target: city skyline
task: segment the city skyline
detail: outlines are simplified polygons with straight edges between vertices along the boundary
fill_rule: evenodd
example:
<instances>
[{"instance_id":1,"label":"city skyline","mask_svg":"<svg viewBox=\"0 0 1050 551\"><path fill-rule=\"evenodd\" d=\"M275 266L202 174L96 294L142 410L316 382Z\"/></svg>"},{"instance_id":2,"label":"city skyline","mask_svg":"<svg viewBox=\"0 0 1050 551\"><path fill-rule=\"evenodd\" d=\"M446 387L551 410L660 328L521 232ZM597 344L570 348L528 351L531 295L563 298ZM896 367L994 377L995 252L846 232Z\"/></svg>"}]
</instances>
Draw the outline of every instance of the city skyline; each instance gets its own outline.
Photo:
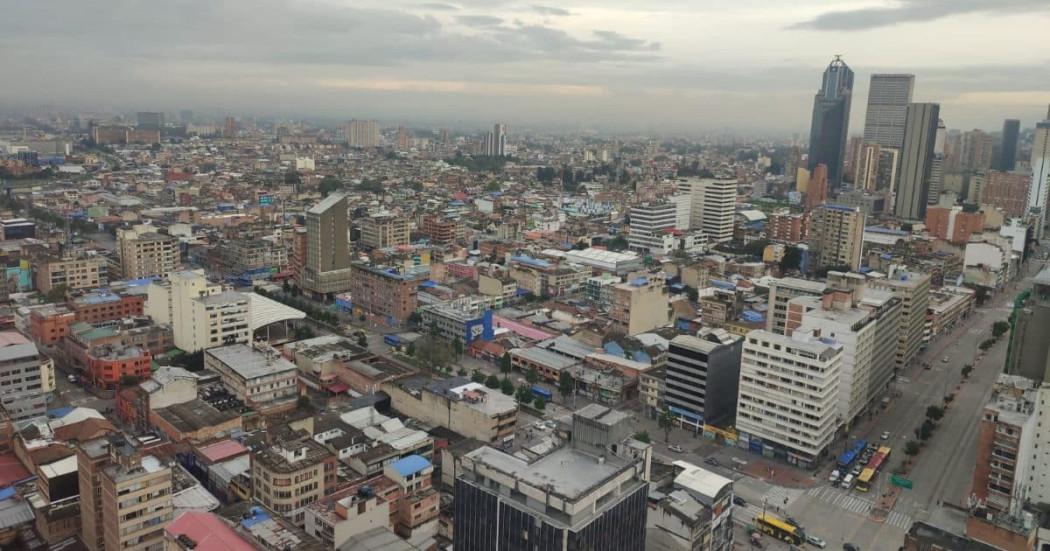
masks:
<instances>
[{"instance_id":1,"label":"city skyline","mask_svg":"<svg viewBox=\"0 0 1050 551\"><path fill-rule=\"evenodd\" d=\"M1020 119L1025 129L1041 119L1042 107L1050 100L1039 68L1046 63L1037 42L1050 17L1043 3L1024 0L998 3L994 12L974 2L925 7L916 2L846 11L829 2L809 1L787 11L755 0L730 7L676 2L640 8L624 4L565 3L555 7L508 2L444 4L403 2L347 5L269 0L266 7L237 3L220 13L206 6L148 9L132 4L97 12L84 21L57 2L14 5L4 26L0 60L18 76L0 96L0 109L51 104L83 109L172 110L191 108L200 111L413 121L503 121L512 126L617 129L658 129L666 133L721 131L743 134L761 131L802 132L808 129L806 107L815 91L813 77L834 53L842 54L864 85L873 73L912 73L918 80L914 100L939 102L951 127L997 129L1006 117ZM932 38L970 36L939 53L922 49ZM31 41L19 21L39 21ZM853 109L851 127L862 128L864 112ZM855 101L866 103L867 86L858 86ZM27 46L42 38L55 46L47 49ZM1009 31L1012 41L983 40ZM269 21L271 13L284 13L280 27ZM787 57L781 43L793 44Z\"/></svg>"}]
</instances>

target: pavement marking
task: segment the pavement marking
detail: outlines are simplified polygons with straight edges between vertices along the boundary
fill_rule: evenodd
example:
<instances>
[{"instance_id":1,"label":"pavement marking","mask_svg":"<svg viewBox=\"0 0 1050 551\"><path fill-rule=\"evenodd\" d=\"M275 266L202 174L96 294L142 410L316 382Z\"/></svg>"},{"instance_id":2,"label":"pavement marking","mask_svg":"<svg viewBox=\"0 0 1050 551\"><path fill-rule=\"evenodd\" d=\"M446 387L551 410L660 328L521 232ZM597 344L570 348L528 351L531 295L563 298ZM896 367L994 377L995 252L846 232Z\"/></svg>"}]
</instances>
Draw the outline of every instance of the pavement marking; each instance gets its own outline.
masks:
<instances>
[{"instance_id":1,"label":"pavement marking","mask_svg":"<svg viewBox=\"0 0 1050 551\"><path fill-rule=\"evenodd\" d=\"M807 494L827 503L865 517L875 505L872 501L852 495L847 491L836 488L825 486L807 490Z\"/></svg>"},{"instance_id":2,"label":"pavement marking","mask_svg":"<svg viewBox=\"0 0 1050 551\"><path fill-rule=\"evenodd\" d=\"M912 518L905 514L894 511L891 511L887 517L886 523L905 530L909 529L912 522Z\"/></svg>"}]
</instances>

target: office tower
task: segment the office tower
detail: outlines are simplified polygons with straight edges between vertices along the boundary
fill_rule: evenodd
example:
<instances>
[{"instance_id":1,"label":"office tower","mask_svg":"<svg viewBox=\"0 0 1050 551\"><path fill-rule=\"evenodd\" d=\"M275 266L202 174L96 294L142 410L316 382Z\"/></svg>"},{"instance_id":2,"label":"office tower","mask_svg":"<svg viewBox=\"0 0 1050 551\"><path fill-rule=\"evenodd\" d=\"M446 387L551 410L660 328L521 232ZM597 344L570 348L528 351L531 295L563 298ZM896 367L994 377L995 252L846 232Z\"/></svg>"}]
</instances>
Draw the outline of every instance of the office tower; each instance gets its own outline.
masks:
<instances>
[{"instance_id":1,"label":"office tower","mask_svg":"<svg viewBox=\"0 0 1050 551\"><path fill-rule=\"evenodd\" d=\"M237 130L237 126L235 118L231 116L227 116L224 120L223 131L223 137L227 138L231 138L236 136Z\"/></svg>"},{"instance_id":2,"label":"office tower","mask_svg":"<svg viewBox=\"0 0 1050 551\"><path fill-rule=\"evenodd\" d=\"M367 120L353 119L348 123L347 134L348 144L352 147L370 148L379 146L379 126L377 121L373 120Z\"/></svg>"},{"instance_id":3,"label":"office tower","mask_svg":"<svg viewBox=\"0 0 1050 551\"><path fill-rule=\"evenodd\" d=\"M397 150L402 151L408 151L411 147L412 135L408 129L403 126L399 126L397 130L396 137Z\"/></svg>"},{"instance_id":4,"label":"office tower","mask_svg":"<svg viewBox=\"0 0 1050 551\"><path fill-rule=\"evenodd\" d=\"M502 157L506 155L507 136L506 131L506 125L498 123L494 125L494 128L490 140L490 147L487 155L498 157Z\"/></svg>"},{"instance_id":5,"label":"office tower","mask_svg":"<svg viewBox=\"0 0 1050 551\"><path fill-rule=\"evenodd\" d=\"M813 271L825 268L848 267L857 271L860 267L865 219L865 213L858 208L834 204L825 204L814 210L809 240L811 260L810 266Z\"/></svg>"},{"instance_id":6,"label":"office tower","mask_svg":"<svg viewBox=\"0 0 1050 551\"><path fill-rule=\"evenodd\" d=\"M908 105L898 188L895 195L894 214L899 218L911 220L924 220L928 196L929 177L935 149L939 116L939 105L934 103L913 103Z\"/></svg>"},{"instance_id":7,"label":"office tower","mask_svg":"<svg viewBox=\"0 0 1050 551\"><path fill-rule=\"evenodd\" d=\"M1028 197L1028 207L1030 212L1038 216L1037 238L1041 237L1047 220L1046 211L1050 189L1050 109L1048 109L1047 119L1037 123L1034 137L1030 163L1032 174Z\"/></svg>"},{"instance_id":8,"label":"office tower","mask_svg":"<svg viewBox=\"0 0 1050 551\"><path fill-rule=\"evenodd\" d=\"M856 169L856 165L863 149L865 144L865 139L861 136L852 136L848 138L847 147L847 154L844 165L843 179L851 181L855 185L853 179Z\"/></svg>"},{"instance_id":9,"label":"office tower","mask_svg":"<svg viewBox=\"0 0 1050 551\"><path fill-rule=\"evenodd\" d=\"M701 229L711 243L718 243L731 240L733 236L734 219L736 214L737 179L706 179L690 180L691 186L689 193L692 195L691 224L692 229Z\"/></svg>"},{"instance_id":10,"label":"office tower","mask_svg":"<svg viewBox=\"0 0 1050 551\"><path fill-rule=\"evenodd\" d=\"M1028 203L1031 175L1026 173L1012 172L988 171L981 182L979 192L975 194L982 205L989 205L1002 210L1004 215L1009 218L1016 218L1025 216L1028 212Z\"/></svg>"},{"instance_id":11,"label":"office tower","mask_svg":"<svg viewBox=\"0 0 1050 551\"><path fill-rule=\"evenodd\" d=\"M691 194L685 193L679 193L668 198L676 207L676 213L675 230L688 231L691 225L692 207L692 202L693 198Z\"/></svg>"},{"instance_id":12,"label":"office tower","mask_svg":"<svg viewBox=\"0 0 1050 551\"><path fill-rule=\"evenodd\" d=\"M879 162L882 149L880 145L875 143L865 143L861 149L854 164L854 172L853 177L854 189L857 190L870 192L876 189L879 173Z\"/></svg>"},{"instance_id":13,"label":"office tower","mask_svg":"<svg viewBox=\"0 0 1050 551\"><path fill-rule=\"evenodd\" d=\"M2 331L0 338L0 405L9 415L11 420L17 422L45 416L48 397L55 388L54 364L52 360L40 352L34 343L16 331Z\"/></svg>"},{"instance_id":14,"label":"office tower","mask_svg":"<svg viewBox=\"0 0 1050 551\"><path fill-rule=\"evenodd\" d=\"M823 281L814 281L787 277L772 280L769 286L766 331L781 335L786 335L788 302L797 297L806 296L821 297L827 287Z\"/></svg>"},{"instance_id":15,"label":"office tower","mask_svg":"<svg viewBox=\"0 0 1050 551\"><path fill-rule=\"evenodd\" d=\"M961 156L961 168L965 170L974 171L979 171L986 170L991 167L993 156L994 140L990 134L978 129L962 133L961 144L962 149Z\"/></svg>"},{"instance_id":16,"label":"office tower","mask_svg":"<svg viewBox=\"0 0 1050 551\"><path fill-rule=\"evenodd\" d=\"M441 145L446 146L450 145L450 129L446 128L442 128L440 131L440 141Z\"/></svg>"},{"instance_id":17,"label":"office tower","mask_svg":"<svg viewBox=\"0 0 1050 551\"><path fill-rule=\"evenodd\" d=\"M879 192L883 192L890 198L887 200L888 210L892 203L892 197L897 187L899 176L900 162L900 149L880 148L879 153L877 177L874 190Z\"/></svg>"},{"instance_id":18,"label":"office tower","mask_svg":"<svg viewBox=\"0 0 1050 551\"><path fill-rule=\"evenodd\" d=\"M885 277L867 279L867 285L874 289L888 290L901 299L902 306L895 357L896 368L900 369L908 366L920 351L923 341L931 281L931 276L925 273L913 272L893 265Z\"/></svg>"},{"instance_id":19,"label":"office tower","mask_svg":"<svg viewBox=\"0 0 1050 551\"><path fill-rule=\"evenodd\" d=\"M164 527L173 520L172 468L153 455L153 450L160 442L153 436L151 444L143 444L147 439L132 438L121 434L111 434L105 437L86 441L78 447L77 462L81 507L81 540L90 551L99 551L117 549L157 550L165 548Z\"/></svg>"},{"instance_id":20,"label":"office tower","mask_svg":"<svg viewBox=\"0 0 1050 551\"><path fill-rule=\"evenodd\" d=\"M746 334L741 363L736 425L740 437L752 447L786 455L787 462L809 469L824 454L831 443L840 424L838 402L843 349L841 344L827 338L818 338L811 334L797 331L790 337L756 329Z\"/></svg>"},{"instance_id":21,"label":"office tower","mask_svg":"<svg viewBox=\"0 0 1050 551\"><path fill-rule=\"evenodd\" d=\"M455 547L457 551L556 549L564 551L642 551L645 547L650 448L629 438L635 432L630 417L618 411L592 404L574 413L571 443L534 460L485 446L463 455L455 480L454 521Z\"/></svg>"},{"instance_id":22,"label":"office tower","mask_svg":"<svg viewBox=\"0 0 1050 551\"><path fill-rule=\"evenodd\" d=\"M319 203L307 210L306 220L308 248L303 281L299 283L303 289L317 295L330 295L348 290L350 285L349 221L346 193L338 192L330 195Z\"/></svg>"},{"instance_id":23,"label":"office tower","mask_svg":"<svg viewBox=\"0 0 1050 551\"><path fill-rule=\"evenodd\" d=\"M136 115L136 126L138 129L149 130L161 130L164 125L164 113L160 112L138 112Z\"/></svg>"},{"instance_id":24,"label":"office tower","mask_svg":"<svg viewBox=\"0 0 1050 551\"><path fill-rule=\"evenodd\" d=\"M815 209L827 201L828 193L828 170L826 165L822 164L818 164L814 168L807 185L807 190L805 196L805 209L807 212Z\"/></svg>"},{"instance_id":25,"label":"office tower","mask_svg":"<svg viewBox=\"0 0 1050 551\"><path fill-rule=\"evenodd\" d=\"M867 108L865 119L864 138L865 142L887 148L901 149L903 143L907 105L912 102L915 77L909 74L873 74L870 81Z\"/></svg>"},{"instance_id":26,"label":"office tower","mask_svg":"<svg viewBox=\"0 0 1050 551\"><path fill-rule=\"evenodd\" d=\"M628 237L629 247L633 250L645 253L666 254L673 250L675 237L673 233L676 226L677 207L675 203L668 202L644 203L630 207L630 225Z\"/></svg>"},{"instance_id":27,"label":"office tower","mask_svg":"<svg viewBox=\"0 0 1050 551\"><path fill-rule=\"evenodd\" d=\"M247 294L226 290L221 285L210 283L202 270L171 272L166 280L155 281L149 284L145 312L158 324L171 324L174 344L182 350L191 353L219 346L251 342L251 302Z\"/></svg>"},{"instance_id":28,"label":"office tower","mask_svg":"<svg viewBox=\"0 0 1050 551\"><path fill-rule=\"evenodd\" d=\"M696 432L702 431L704 423L713 424L732 417L735 411L738 388L740 359L743 347L743 338L729 334L725 329L713 329L704 327L698 336L678 335L669 344L665 376L664 400L673 416L678 418L680 424Z\"/></svg>"},{"instance_id":29,"label":"office tower","mask_svg":"<svg viewBox=\"0 0 1050 551\"><path fill-rule=\"evenodd\" d=\"M813 170L818 164L825 164L828 168L828 178L830 191L834 195L841 187L851 100L854 75L852 70L843 62L839 56L835 57L823 74L821 90L815 95L811 126L808 163L809 170Z\"/></svg>"},{"instance_id":30,"label":"office tower","mask_svg":"<svg viewBox=\"0 0 1050 551\"><path fill-rule=\"evenodd\" d=\"M998 162L996 169L1005 172L1009 172L1015 170L1019 136L1020 121L1016 119L1005 119L1003 124L1002 133L1002 138Z\"/></svg>"},{"instance_id":31,"label":"office tower","mask_svg":"<svg viewBox=\"0 0 1050 551\"><path fill-rule=\"evenodd\" d=\"M943 186L944 176L943 172L944 162L944 155L946 136L946 129L942 120L939 120L934 144L934 154L931 161L927 197L927 205L937 205Z\"/></svg>"},{"instance_id":32,"label":"office tower","mask_svg":"<svg viewBox=\"0 0 1050 551\"><path fill-rule=\"evenodd\" d=\"M158 233L155 227L143 224L126 229L118 229L117 234L118 255L122 272L121 276L125 279L138 279L164 276L175 270L181 259L179 240L171 236Z\"/></svg>"}]
</instances>

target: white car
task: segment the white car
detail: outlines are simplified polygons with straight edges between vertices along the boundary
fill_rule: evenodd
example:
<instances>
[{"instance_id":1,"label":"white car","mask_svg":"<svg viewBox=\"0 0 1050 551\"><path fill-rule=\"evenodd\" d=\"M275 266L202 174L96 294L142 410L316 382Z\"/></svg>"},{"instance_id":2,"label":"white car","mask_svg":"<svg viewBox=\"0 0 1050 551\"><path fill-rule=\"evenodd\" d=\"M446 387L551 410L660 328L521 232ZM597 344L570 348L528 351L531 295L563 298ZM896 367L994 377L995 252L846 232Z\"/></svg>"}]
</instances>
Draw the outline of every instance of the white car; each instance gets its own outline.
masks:
<instances>
[{"instance_id":1,"label":"white car","mask_svg":"<svg viewBox=\"0 0 1050 551\"><path fill-rule=\"evenodd\" d=\"M838 481L838 480L840 476L840 472L836 469L831 472L828 481L833 484Z\"/></svg>"},{"instance_id":2,"label":"white car","mask_svg":"<svg viewBox=\"0 0 1050 551\"><path fill-rule=\"evenodd\" d=\"M806 538L807 543L823 550L826 546L826 542L820 538L812 535L807 535Z\"/></svg>"},{"instance_id":3,"label":"white car","mask_svg":"<svg viewBox=\"0 0 1050 551\"><path fill-rule=\"evenodd\" d=\"M678 453L683 453L684 449L680 446L676 444L670 444L672 445L668 445L668 449L673 452Z\"/></svg>"},{"instance_id":4,"label":"white car","mask_svg":"<svg viewBox=\"0 0 1050 551\"><path fill-rule=\"evenodd\" d=\"M883 440L888 440L890 436L890 432L888 431L883 431L880 437L882 441Z\"/></svg>"}]
</instances>

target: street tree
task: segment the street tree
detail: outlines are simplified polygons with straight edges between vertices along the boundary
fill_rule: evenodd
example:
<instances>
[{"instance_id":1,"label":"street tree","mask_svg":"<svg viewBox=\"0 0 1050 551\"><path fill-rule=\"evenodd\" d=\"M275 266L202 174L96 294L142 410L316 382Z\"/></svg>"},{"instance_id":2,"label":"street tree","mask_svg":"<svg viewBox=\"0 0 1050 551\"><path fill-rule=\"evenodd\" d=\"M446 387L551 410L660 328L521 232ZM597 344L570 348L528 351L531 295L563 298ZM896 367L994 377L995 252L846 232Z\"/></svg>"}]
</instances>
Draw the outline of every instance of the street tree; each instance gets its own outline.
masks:
<instances>
[{"instance_id":1,"label":"street tree","mask_svg":"<svg viewBox=\"0 0 1050 551\"><path fill-rule=\"evenodd\" d=\"M534 401L534 405L535 409L541 412L545 410L546 401L541 397L537 396Z\"/></svg>"},{"instance_id":2,"label":"street tree","mask_svg":"<svg viewBox=\"0 0 1050 551\"><path fill-rule=\"evenodd\" d=\"M913 440L909 440L905 445L904 451L907 456L913 457L917 455L920 451L920 447L919 443Z\"/></svg>"},{"instance_id":3,"label":"street tree","mask_svg":"<svg viewBox=\"0 0 1050 551\"><path fill-rule=\"evenodd\" d=\"M500 357L499 364L501 373L506 374L510 373L512 366L512 361L509 353L504 353L504 355Z\"/></svg>"},{"instance_id":4,"label":"street tree","mask_svg":"<svg viewBox=\"0 0 1050 551\"><path fill-rule=\"evenodd\" d=\"M530 367L526 373L526 381L531 384L535 384L539 379L539 373L534 367Z\"/></svg>"},{"instance_id":5,"label":"street tree","mask_svg":"<svg viewBox=\"0 0 1050 551\"><path fill-rule=\"evenodd\" d=\"M513 382L508 378L504 377L501 381L500 385L501 387L501 392L505 395L509 396L513 395L515 390Z\"/></svg>"},{"instance_id":6,"label":"street tree","mask_svg":"<svg viewBox=\"0 0 1050 551\"><path fill-rule=\"evenodd\" d=\"M494 375L489 375L485 381L485 386L490 389L496 389L500 387L500 380Z\"/></svg>"},{"instance_id":7,"label":"street tree","mask_svg":"<svg viewBox=\"0 0 1050 551\"><path fill-rule=\"evenodd\" d=\"M669 441L669 433L674 423L674 418L670 410L665 406L661 411L658 420L658 426L664 431L665 439L665 443Z\"/></svg>"},{"instance_id":8,"label":"street tree","mask_svg":"<svg viewBox=\"0 0 1050 551\"><path fill-rule=\"evenodd\" d=\"M932 405L927 408L926 413L926 417L932 421L936 421L940 420L944 416L944 409L936 405Z\"/></svg>"},{"instance_id":9,"label":"street tree","mask_svg":"<svg viewBox=\"0 0 1050 551\"><path fill-rule=\"evenodd\" d=\"M463 354L464 348L463 342L461 338L457 335L454 339L452 343L452 348L454 356L457 359L461 358Z\"/></svg>"},{"instance_id":10,"label":"street tree","mask_svg":"<svg viewBox=\"0 0 1050 551\"><path fill-rule=\"evenodd\" d=\"M575 389L575 380L571 373L567 371L562 371L559 375L559 393L563 398L567 398L568 396L572 395Z\"/></svg>"},{"instance_id":11,"label":"street tree","mask_svg":"<svg viewBox=\"0 0 1050 551\"><path fill-rule=\"evenodd\" d=\"M472 382L482 384L486 381L486 376L479 370L475 370L471 377Z\"/></svg>"}]
</instances>

